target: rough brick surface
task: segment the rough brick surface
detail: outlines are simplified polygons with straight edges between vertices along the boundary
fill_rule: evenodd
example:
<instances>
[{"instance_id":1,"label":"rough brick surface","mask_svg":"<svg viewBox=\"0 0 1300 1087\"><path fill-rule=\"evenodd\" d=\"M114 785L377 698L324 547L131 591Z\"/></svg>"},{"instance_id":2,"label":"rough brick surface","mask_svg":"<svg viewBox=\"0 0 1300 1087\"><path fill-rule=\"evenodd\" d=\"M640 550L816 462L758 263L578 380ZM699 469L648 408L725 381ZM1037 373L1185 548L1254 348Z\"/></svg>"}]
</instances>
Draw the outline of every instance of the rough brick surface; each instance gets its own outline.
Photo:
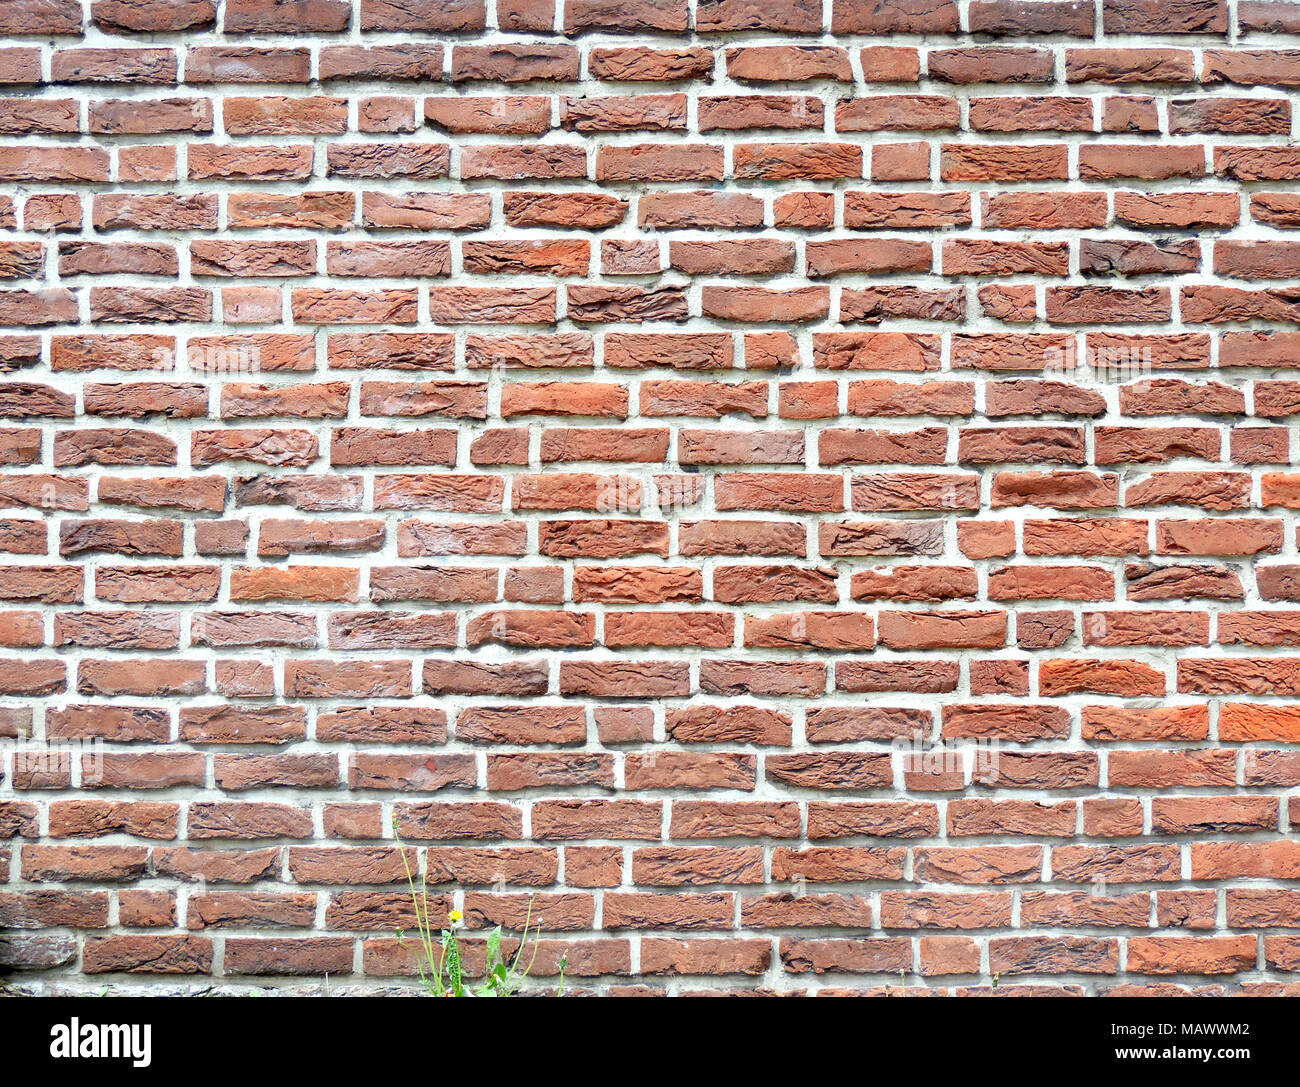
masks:
<instances>
[{"instance_id":1,"label":"rough brick surface","mask_svg":"<svg viewBox=\"0 0 1300 1087\"><path fill-rule=\"evenodd\" d=\"M1295 512L1300 506L1300 162L1293 97L1300 80L1300 4L1230 0L0 0L0 770L0 967L23 992L120 989L387 988L413 984L402 851L426 876L436 921L457 907L470 931L542 919L536 983L549 985L565 954L574 991L663 991L1296 992L1300 958L1300 563Z\"/></svg>"}]
</instances>

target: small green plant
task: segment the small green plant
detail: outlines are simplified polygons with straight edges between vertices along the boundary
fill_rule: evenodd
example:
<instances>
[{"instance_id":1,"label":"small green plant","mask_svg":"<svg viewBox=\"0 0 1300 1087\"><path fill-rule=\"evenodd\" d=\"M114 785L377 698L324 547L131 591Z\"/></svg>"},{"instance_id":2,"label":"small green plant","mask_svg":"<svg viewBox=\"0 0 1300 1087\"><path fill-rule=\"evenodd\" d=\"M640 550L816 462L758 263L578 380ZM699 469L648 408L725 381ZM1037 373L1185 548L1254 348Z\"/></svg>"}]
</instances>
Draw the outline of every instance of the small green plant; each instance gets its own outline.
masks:
<instances>
[{"instance_id":1,"label":"small green plant","mask_svg":"<svg viewBox=\"0 0 1300 1087\"><path fill-rule=\"evenodd\" d=\"M458 927L463 915L459 910L450 910L448 927L435 931L431 918L426 878L422 876L418 886L394 821L394 832L402 859L414 907L419 947L417 962L422 985L430 995L445 997L503 997L515 995L535 962L541 925L531 926L531 899L518 946L512 958L502 952L503 929L499 924L486 935L483 981L474 987L465 983ZM563 995L564 979L567 957L562 957L559 964L559 982L556 996ZM532 953L526 966L521 966L531 931ZM397 932L399 942L405 946L403 930Z\"/></svg>"}]
</instances>

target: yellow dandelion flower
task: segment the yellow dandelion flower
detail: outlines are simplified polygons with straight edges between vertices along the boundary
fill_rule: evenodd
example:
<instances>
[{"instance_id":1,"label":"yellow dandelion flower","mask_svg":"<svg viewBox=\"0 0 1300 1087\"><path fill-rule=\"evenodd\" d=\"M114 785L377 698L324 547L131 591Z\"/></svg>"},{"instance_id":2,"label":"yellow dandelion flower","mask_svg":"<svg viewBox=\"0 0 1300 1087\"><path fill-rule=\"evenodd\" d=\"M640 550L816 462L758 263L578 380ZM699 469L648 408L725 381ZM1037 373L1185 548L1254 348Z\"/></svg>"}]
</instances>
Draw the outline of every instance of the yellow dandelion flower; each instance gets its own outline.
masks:
<instances>
[{"instance_id":1,"label":"yellow dandelion flower","mask_svg":"<svg viewBox=\"0 0 1300 1087\"><path fill-rule=\"evenodd\" d=\"M449 915L451 922L459 922L462 918L462 912L458 910L452 910Z\"/></svg>"}]
</instances>

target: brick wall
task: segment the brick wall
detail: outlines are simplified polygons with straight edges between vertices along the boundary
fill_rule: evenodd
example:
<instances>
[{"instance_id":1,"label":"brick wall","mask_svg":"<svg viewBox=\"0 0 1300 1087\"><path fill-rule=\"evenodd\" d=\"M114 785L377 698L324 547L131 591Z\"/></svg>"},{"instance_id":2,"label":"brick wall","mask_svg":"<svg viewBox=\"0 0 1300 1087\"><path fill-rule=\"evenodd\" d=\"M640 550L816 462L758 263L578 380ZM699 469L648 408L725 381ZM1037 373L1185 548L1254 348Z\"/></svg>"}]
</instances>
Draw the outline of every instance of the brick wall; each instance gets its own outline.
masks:
<instances>
[{"instance_id":1,"label":"brick wall","mask_svg":"<svg viewBox=\"0 0 1300 1087\"><path fill-rule=\"evenodd\" d=\"M547 929L533 973L546 985L567 952L571 987L612 992L716 990L1280 991L1299 968L1300 584L1296 415L1300 413L1300 159L1291 100L1300 79L1300 4L1236 0L332 0L0 0L0 416L0 692L0 963L24 992L138 987L408 987L414 962L394 932L413 925L394 825L443 910L462 908L469 929L541 916Z\"/></svg>"}]
</instances>

